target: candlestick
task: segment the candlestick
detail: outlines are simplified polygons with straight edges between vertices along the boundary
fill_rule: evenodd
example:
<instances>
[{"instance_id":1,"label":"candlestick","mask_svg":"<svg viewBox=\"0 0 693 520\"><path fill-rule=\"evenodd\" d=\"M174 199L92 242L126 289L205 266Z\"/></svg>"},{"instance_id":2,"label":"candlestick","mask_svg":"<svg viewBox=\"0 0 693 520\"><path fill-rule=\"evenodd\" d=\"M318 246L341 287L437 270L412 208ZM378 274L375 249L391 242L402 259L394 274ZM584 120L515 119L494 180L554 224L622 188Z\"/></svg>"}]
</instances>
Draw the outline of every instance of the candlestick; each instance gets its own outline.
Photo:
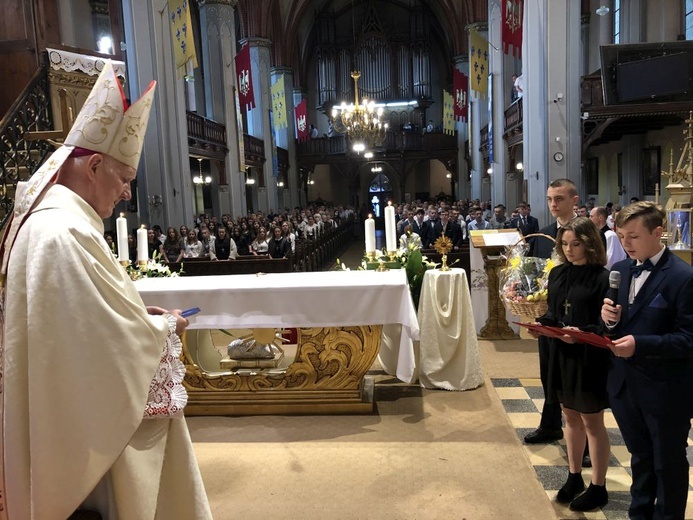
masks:
<instances>
[{"instance_id":1,"label":"candlestick","mask_svg":"<svg viewBox=\"0 0 693 520\"><path fill-rule=\"evenodd\" d=\"M368 219L365 220L365 247L366 253L374 252L376 248L375 229L375 222L371 215L369 215Z\"/></svg>"},{"instance_id":2,"label":"candlestick","mask_svg":"<svg viewBox=\"0 0 693 520\"><path fill-rule=\"evenodd\" d=\"M385 221L386 241L386 251L395 251L397 248L396 225L395 220L395 208L391 204L391 202L388 202L388 206L384 208Z\"/></svg>"},{"instance_id":3,"label":"candlestick","mask_svg":"<svg viewBox=\"0 0 693 520\"><path fill-rule=\"evenodd\" d=\"M148 257L148 233L145 225L142 225L137 231L137 256L138 264L142 265L147 263Z\"/></svg>"},{"instance_id":4,"label":"candlestick","mask_svg":"<svg viewBox=\"0 0 693 520\"><path fill-rule=\"evenodd\" d=\"M118 259L121 264L125 263L129 265L129 249L128 244L127 221L123 212L116 220L117 241Z\"/></svg>"}]
</instances>

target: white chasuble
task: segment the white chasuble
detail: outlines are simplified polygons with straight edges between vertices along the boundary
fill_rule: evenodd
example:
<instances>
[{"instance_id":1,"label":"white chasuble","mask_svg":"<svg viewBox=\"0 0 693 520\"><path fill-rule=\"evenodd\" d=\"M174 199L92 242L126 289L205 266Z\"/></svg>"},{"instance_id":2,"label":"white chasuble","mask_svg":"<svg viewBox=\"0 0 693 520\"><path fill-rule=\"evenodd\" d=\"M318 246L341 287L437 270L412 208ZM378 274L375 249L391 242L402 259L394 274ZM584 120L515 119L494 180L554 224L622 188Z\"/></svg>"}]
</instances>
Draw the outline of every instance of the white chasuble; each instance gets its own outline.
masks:
<instances>
[{"instance_id":1,"label":"white chasuble","mask_svg":"<svg viewBox=\"0 0 693 520\"><path fill-rule=\"evenodd\" d=\"M66 519L92 492L106 496L105 500L89 497L102 505L106 519L205 519L211 516L184 419L143 419L151 382L158 367L170 328L166 317L149 315L136 289L103 240L103 222L85 201L64 186L53 184L23 225L11 250L6 286L3 377L4 381L4 456L7 512L10 520ZM187 505L177 513L166 502Z\"/></svg>"}]
</instances>

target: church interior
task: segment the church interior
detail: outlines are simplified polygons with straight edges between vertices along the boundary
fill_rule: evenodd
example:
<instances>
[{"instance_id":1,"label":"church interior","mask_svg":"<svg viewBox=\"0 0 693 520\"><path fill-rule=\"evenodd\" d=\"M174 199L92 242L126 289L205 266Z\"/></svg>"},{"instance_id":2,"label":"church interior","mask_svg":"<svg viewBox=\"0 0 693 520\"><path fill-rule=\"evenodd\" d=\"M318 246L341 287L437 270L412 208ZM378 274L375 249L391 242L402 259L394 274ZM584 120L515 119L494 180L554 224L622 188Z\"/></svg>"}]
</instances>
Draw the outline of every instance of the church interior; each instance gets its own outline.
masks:
<instances>
[{"instance_id":1,"label":"church interior","mask_svg":"<svg viewBox=\"0 0 693 520\"><path fill-rule=\"evenodd\" d=\"M688 263L693 263L690 222L693 193L693 2L682 0L5 0L0 29L0 58L5 72L0 88L0 230L12 214L17 183L31 177L66 134L106 60L112 60L127 98L137 99L153 79L158 85L131 200L120 204L104 228L115 233L117 215L123 214L129 228L194 226L207 216L275 215L308 208L351 209L349 222L316 240L301 241L287 259L244 259L228 263L172 262L189 276L305 276L364 265L364 222L373 216L377 248L396 249L386 245L387 205L416 207L431 202L479 201L512 209L526 202L542 228L552 220L546 201L547 186L556 179L569 179L577 186L581 204L626 206L632 199L655 201L667 210L669 246ZM469 238L448 257L464 288L465 331L475 345L478 382L464 390L424 387L418 365L402 378L402 358L386 359L387 351L404 345L406 321L394 332L384 322L349 332L371 350L368 364L355 369L340 357L354 346L315 361L331 340L351 345L352 339L312 328L286 335L282 362L251 385L257 365L218 366L229 338L218 332L187 331L186 366L190 375L187 420L214 518L347 519L628 519L630 457L613 415L604 415L612 448L606 480L611 501L603 509L581 514L554 500L568 469L565 441L528 445L522 439L538 425L543 402L536 341L518 329L495 296L497 271L484 267L487 253ZM319 394L306 399L304 382L277 398L264 385L274 386L272 370L286 372L303 351L315 366L301 369ZM315 295L304 315L335 309L340 322L349 323L348 289ZM344 378L336 387L320 387L321 376ZM430 250L427 258L440 263L447 252ZM689 498L686 518L693 518L693 496ZM411 356L422 355L415 337ZM423 340L422 301L418 317ZM276 384L291 387L290 377Z\"/></svg>"}]
</instances>

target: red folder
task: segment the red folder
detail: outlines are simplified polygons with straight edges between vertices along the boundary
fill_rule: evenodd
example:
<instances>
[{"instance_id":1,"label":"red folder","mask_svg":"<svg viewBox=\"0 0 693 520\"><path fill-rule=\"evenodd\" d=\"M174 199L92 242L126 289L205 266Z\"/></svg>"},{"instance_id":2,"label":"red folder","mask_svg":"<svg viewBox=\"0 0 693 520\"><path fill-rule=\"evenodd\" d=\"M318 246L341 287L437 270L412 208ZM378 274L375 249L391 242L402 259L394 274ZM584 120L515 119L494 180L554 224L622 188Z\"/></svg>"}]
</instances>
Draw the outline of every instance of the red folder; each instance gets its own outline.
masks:
<instances>
[{"instance_id":1,"label":"red folder","mask_svg":"<svg viewBox=\"0 0 693 520\"><path fill-rule=\"evenodd\" d=\"M560 338L565 335L575 338L576 342L587 344L601 348L609 349L613 342L609 338L594 333L568 329L564 329L559 327L545 326L538 324L531 323L513 322L518 325L522 326L539 334L552 338Z\"/></svg>"},{"instance_id":2,"label":"red folder","mask_svg":"<svg viewBox=\"0 0 693 520\"><path fill-rule=\"evenodd\" d=\"M544 326L540 324L530 323L526 323L514 321L513 323L526 328L538 334L546 336L550 338L559 338L565 334L562 332L556 332L561 329L559 329L552 327Z\"/></svg>"}]
</instances>

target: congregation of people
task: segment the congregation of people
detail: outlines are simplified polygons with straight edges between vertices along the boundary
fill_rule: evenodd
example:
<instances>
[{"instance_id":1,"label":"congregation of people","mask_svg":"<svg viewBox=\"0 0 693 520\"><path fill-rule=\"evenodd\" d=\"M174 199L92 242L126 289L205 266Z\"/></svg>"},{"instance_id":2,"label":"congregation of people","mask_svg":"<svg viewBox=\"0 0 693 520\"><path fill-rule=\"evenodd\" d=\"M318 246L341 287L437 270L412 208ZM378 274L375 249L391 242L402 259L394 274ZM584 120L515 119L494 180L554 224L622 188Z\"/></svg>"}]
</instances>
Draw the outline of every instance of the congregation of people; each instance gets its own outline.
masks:
<instances>
[{"instance_id":1,"label":"congregation of people","mask_svg":"<svg viewBox=\"0 0 693 520\"><path fill-rule=\"evenodd\" d=\"M245 257L285 258L296 251L296 240L315 240L327 230L335 229L354 218L355 213L352 207L315 205L305 208L281 209L276 212L249 212L247 216L234 219L225 213L221 218L202 213L190 227L184 224L177 228L169 225L165 233L157 223L148 230L148 257L166 263L180 262L192 259L216 261L225 261ZM128 237L130 259L134 264L137 256L137 246L135 235L131 233ZM107 232L104 237L115 254L115 240L112 232Z\"/></svg>"}]
</instances>

